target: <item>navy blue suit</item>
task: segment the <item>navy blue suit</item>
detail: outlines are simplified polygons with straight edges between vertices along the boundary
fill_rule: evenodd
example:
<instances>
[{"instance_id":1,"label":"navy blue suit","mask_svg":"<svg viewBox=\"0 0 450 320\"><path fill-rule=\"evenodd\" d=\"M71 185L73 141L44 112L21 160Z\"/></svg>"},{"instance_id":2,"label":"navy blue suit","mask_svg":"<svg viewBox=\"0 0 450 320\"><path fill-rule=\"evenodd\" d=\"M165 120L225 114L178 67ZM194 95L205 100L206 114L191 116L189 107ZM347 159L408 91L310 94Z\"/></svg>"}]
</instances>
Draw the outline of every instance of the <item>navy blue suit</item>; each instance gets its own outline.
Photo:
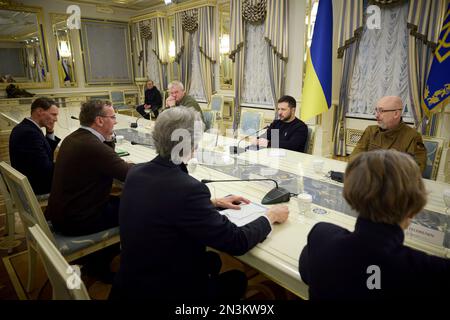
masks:
<instances>
[{"instance_id":1,"label":"navy blue suit","mask_svg":"<svg viewBox=\"0 0 450 320\"><path fill-rule=\"evenodd\" d=\"M207 246L235 255L242 255L264 239L271 229L268 219L261 217L243 227L238 227L215 209L211 202L211 194L206 186L189 175L184 165L179 166L159 156L150 162L134 166L128 173L121 197L119 219L121 243L122 248L120 265L111 294L114 298L129 299L204 299L211 298L208 294L208 265Z\"/></svg>"},{"instance_id":2,"label":"navy blue suit","mask_svg":"<svg viewBox=\"0 0 450 320\"><path fill-rule=\"evenodd\" d=\"M54 152L60 140L59 138L55 137L55 141L44 136L43 132L33 122L28 119L24 119L21 123L14 127L11 133L9 143L9 149L11 165L27 177L36 195L49 193L51 188L54 166L53 160L54 156Z\"/></svg>"},{"instance_id":3,"label":"navy blue suit","mask_svg":"<svg viewBox=\"0 0 450 320\"><path fill-rule=\"evenodd\" d=\"M353 232L329 223L317 223L308 235L308 242L301 254L299 264L299 270L303 281L309 285L310 300L357 300L400 299L410 298L417 302L423 299L448 299L450 295L450 260L430 255L403 245L404 237L404 232L399 226L372 222L366 219L358 218ZM379 267L381 289L368 289L367 279L376 273L366 270L371 264ZM368 283L374 284L371 278Z\"/></svg>"}]
</instances>

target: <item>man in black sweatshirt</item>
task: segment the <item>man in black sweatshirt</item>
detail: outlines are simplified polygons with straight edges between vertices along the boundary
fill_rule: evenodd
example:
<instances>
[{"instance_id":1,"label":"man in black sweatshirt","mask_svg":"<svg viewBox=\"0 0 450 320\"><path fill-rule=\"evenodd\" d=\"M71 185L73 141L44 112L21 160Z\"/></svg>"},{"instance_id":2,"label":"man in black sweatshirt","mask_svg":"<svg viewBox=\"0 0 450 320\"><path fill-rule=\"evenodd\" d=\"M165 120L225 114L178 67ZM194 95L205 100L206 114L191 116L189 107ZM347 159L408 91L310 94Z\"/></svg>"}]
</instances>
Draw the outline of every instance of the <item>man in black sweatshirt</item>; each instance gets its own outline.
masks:
<instances>
[{"instance_id":1,"label":"man in black sweatshirt","mask_svg":"<svg viewBox=\"0 0 450 320\"><path fill-rule=\"evenodd\" d=\"M157 88L152 80L148 80L146 84L145 95L145 104L137 106L136 109L145 119L150 119L150 109L156 118L159 114L159 110L162 106L162 99L160 91ZM148 114L145 110L149 111Z\"/></svg>"},{"instance_id":2,"label":"man in black sweatshirt","mask_svg":"<svg viewBox=\"0 0 450 320\"><path fill-rule=\"evenodd\" d=\"M295 116L296 106L296 101L293 97L285 95L278 100L277 110L279 119L272 122L265 134L252 140L252 144L261 147L276 147L304 153L308 134L308 129L305 123L300 120ZM278 138L274 130L278 130L278 135L279 141L274 141Z\"/></svg>"}]
</instances>

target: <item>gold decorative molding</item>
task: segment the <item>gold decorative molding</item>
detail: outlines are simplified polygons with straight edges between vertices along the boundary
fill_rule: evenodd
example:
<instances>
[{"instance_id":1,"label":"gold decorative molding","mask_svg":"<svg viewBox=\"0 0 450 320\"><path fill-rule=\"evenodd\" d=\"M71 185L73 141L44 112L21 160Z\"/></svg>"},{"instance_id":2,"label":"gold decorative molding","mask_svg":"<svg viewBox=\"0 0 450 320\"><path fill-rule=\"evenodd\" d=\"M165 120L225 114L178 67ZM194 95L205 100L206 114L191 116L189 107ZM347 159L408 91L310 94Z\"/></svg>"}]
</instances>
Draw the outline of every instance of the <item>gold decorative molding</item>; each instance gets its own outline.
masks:
<instances>
[{"instance_id":1,"label":"gold decorative molding","mask_svg":"<svg viewBox=\"0 0 450 320\"><path fill-rule=\"evenodd\" d=\"M166 18L167 16L166 12L160 11L155 11L153 12L141 15L136 16L131 18L130 21L132 23L138 22L155 18Z\"/></svg>"},{"instance_id":2,"label":"gold decorative molding","mask_svg":"<svg viewBox=\"0 0 450 320\"><path fill-rule=\"evenodd\" d=\"M70 58L70 63L69 67L71 70L73 79L70 81L70 85L68 85L69 82L65 83L61 77L59 71L59 66L57 69L56 76L59 82L60 88L78 87L78 84L76 80L75 65L73 38L74 37L78 36L78 33L74 30L67 29L67 36L68 46L71 53ZM59 37L56 32L58 24L66 25L66 21L70 14L60 13L49 13L54 43L51 52L56 52L59 46L59 41L60 41ZM57 62L58 65L61 62Z\"/></svg>"},{"instance_id":3,"label":"gold decorative molding","mask_svg":"<svg viewBox=\"0 0 450 320\"><path fill-rule=\"evenodd\" d=\"M191 1L173 5L168 8L167 13L168 15L172 15L178 12L179 12L202 7L207 6L217 6L217 1L215 0L198 0L194 1Z\"/></svg>"},{"instance_id":4,"label":"gold decorative molding","mask_svg":"<svg viewBox=\"0 0 450 320\"><path fill-rule=\"evenodd\" d=\"M228 0L227 2L223 2L219 4L218 5L220 11L228 11L229 13L230 9L230 3Z\"/></svg>"},{"instance_id":5,"label":"gold decorative molding","mask_svg":"<svg viewBox=\"0 0 450 320\"><path fill-rule=\"evenodd\" d=\"M20 4L14 1L4 0L0 0L0 10L17 11L33 13L36 15L37 25L37 32L39 39L41 55L44 62L44 68L46 73L44 81L40 82L15 82L14 84L18 86L22 89L32 89L53 88L52 76L50 72L49 63L49 42L46 38L45 33L43 29L44 23L44 17L42 7L35 6L31 6ZM0 89L4 89L11 83L0 83Z\"/></svg>"},{"instance_id":6,"label":"gold decorative molding","mask_svg":"<svg viewBox=\"0 0 450 320\"><path fill-rule=\"evenodd\" d=\"M12 11L19 11L32 12L41 15L42 13L42 7L34 6L26 6L12 1L4 0L0 0L0 9L4 9Z\"/></svg>"},{"instance_id":7,"label":"gold decorative molding","mask_svg":"<svg viewBox=\"0 0 450 320\"><path fill-rule=\"evenodd\" d=\"M12 1L6 0L0 0L0 8L5 7L9 7L13 6L13 5Z\"/></svg>"},{"instance_id":8,"label":"gold decorative molding","mask_svg":"<svg viewBox=\"0 0 450 320\"><path fill-rule=\"evenodd\" d=\"M436 180L437 175L439 170L439 168L442 152L446 144L445 139L438 137L426 136L422 136L422 138L427 150L427 161L425 171L425 175L429 174L429 176L424 176L424 177L429 179Z\"/></svg>"},{"instance_id":9,"label":"gold decorative molding","mask_svg":"<svg viewBox=\"0 0 450 320\"><path fill-rule=\"evenodd\" d=\"M135 16L130 19L130 22L133 23L138 22L144 20L156 18L166 18L171 15L174 15L175 13L206 6L217 6L217 0L193 0L195 1L190 1L178 4L174 4L167 6L167 9L163 11L159 10L144 14Z\"/></svg>"}]
</instances>

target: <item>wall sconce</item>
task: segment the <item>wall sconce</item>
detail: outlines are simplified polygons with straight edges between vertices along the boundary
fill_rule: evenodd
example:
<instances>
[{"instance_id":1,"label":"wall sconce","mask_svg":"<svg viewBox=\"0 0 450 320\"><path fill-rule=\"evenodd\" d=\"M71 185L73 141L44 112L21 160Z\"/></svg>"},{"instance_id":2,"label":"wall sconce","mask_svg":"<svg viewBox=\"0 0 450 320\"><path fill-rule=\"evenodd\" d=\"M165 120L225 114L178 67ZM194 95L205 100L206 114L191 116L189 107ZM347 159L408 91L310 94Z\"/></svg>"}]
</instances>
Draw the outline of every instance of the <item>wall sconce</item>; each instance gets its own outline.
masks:
<instances>
[{"instance_id":1,"label":"wall sconce","mask_svg":"<svg viewBox=\"0 0 450 320\"><path fill-rule=\"evenodd\" d=\"M220 54L225 54L229 53L230 49L230 41L229 36L228 34L224 34L220 39L220 41L219 50Z\"/></svg>"},{"instance_id":2,"label":"wall sconce","mask_svg":"<svg viewBox=\"0 0 450 320\"><path fill-rule=\"evenodd\" d=\"M71 53L69 49L67 41L62 40L61 42L60 40L60 48L59 52L60 56L66 58L71 56Z\"/></svg>"},{"instance_id":3,"label":"wall sconce","mask_svg":"<svg viewBox=\"0 0 450 320\"><path fill-rule=\"evenodd\" d=\"M175 56L175 44L173 40L170 40L169 45L169 51L168 53L170 58L174 58Z\"/></svg>"}]
</instances>

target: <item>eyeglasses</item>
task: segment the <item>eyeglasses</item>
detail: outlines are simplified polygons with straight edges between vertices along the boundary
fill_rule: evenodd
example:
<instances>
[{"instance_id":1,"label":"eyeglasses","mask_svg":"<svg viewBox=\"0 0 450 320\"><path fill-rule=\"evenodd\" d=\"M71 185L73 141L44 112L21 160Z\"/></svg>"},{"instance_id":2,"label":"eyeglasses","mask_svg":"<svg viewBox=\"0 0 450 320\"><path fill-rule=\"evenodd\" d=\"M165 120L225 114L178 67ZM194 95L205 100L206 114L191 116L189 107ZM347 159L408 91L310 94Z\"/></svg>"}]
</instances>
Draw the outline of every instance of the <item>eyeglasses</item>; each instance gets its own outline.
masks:
<instances>
[{"instance_id":1,"label":"eyeglasses","mask_svg":"<svg viewBox=\"0 0 450 320\"><path fill-rule=\"evenodd\" d=\"M101 117L110 118L115 120L116 119L116 115L109 116L107 115L98 115Z\"/></svg>"},{"instance_id":2,"label":"eyeglasses","mask_svg":"<svg viewBox=\"0 0 450 320\"><path fill-rule=\"evenodd\" d=\"M374 111L374 113L379 113L383 114L383 113L396 111L400 111L403 109L390 109L386 110L379 108L375 108Z\"/></svg>"}]
</instances>

